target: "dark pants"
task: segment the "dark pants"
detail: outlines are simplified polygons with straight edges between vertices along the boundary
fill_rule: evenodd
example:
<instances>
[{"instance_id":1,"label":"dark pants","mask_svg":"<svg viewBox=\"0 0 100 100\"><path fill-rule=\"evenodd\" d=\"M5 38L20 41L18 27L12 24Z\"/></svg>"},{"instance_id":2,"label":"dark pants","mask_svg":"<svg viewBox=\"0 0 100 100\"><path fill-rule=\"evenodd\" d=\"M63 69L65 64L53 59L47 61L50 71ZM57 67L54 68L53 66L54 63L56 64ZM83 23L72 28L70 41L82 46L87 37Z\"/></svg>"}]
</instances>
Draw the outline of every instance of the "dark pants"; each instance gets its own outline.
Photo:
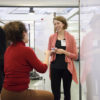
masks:
<instances>
[{"instance_id":1,"label":"dark pants","mask_svg":"<svg viewBox=\"0 0 100 100\"><path fill-rule=\"evenodd\" d=\"M64 95L64 100L71 100L71 96L70 91L71 87L72 77L71 73L66 69L59 69L51 68L51 88L54 95L54 100L60 100L60 96L61 90L60 92L61 88L60 90L61 84L61 79L63 79L63 83Z\"/></svg>"}]
</instances>

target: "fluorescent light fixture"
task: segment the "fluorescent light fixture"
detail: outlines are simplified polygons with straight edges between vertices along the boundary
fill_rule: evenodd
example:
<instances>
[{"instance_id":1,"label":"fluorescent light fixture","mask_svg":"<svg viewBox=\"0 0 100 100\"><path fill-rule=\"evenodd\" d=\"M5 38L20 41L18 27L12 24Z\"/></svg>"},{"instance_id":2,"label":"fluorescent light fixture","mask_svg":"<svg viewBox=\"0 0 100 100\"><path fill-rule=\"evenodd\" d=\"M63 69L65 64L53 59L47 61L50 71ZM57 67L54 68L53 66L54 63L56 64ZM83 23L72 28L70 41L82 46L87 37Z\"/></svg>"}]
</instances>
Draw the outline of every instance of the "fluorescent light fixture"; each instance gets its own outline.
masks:
<instances>
[{"instance_id":1,"label":"fluorescent light fixture","mask_svg":"<svg viewBox=\"0 0 100 100\"><path fill-rule=\"evenodd\" d=\"M34 12L33 7L30 7L29 12L30 13L34 13L35 11Z\"/></svg>"}]
</instances>

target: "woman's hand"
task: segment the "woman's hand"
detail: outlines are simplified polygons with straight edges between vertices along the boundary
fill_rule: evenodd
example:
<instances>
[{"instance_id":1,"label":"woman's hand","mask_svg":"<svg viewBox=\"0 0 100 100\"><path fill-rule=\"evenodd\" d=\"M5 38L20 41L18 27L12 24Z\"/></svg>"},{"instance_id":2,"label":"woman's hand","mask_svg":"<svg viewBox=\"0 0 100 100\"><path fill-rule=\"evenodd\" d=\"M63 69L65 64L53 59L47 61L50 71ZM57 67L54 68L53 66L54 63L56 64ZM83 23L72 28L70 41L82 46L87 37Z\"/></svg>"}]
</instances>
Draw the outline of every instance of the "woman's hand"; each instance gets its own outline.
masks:
<instances>
[{"instance_id":1,"label":"woman's hand","mask_svg":"<svg viewBox=\"0 0 100 100\"><path fill-rule=\"evenodd\" d=\"M52 48L50 51L50 55L55 54L56 54L56 52L57 48Z\"/></svg>"},{"instance_id":2,"label":"woman's hand","mask_svg":"<svg viewBox=\"0 0 100 100\"><path fill-rule=\"evenodd\" d=\"M56 54L65 54L65 50L61 49L56 49Z\"/></svg>"},{"instance_id":3,"label":"woman's hand","mask_svg":"<svg viewBox=\"0 0 100 100\"><path fill-rule=\"evenodd\" d=\"M47 50L45 51L45 55L49 57L50 56L50 52L51 51Z\"/></svg>"},{"instance_id":4,"label":"woman's hand","mask_svg":"<svg viewBox=\"0 0 100 100\"><path fill-rule=\"evenodd\" d=\"M70 53L63 49L56 49L56 54L66 54L64 55L69 56L70 54Z\"/></svg>"},{"instance_id":5,"label":"woman's hand","mask_svg":"<svg viewBox=\"0 0 100 100\"><path fill-rule=\"evenodd\" d=\"M48 50L45 51L45 56L44 63L48 65L49 63L49 61L50 51Z\"/></svg>"}]
</instances>

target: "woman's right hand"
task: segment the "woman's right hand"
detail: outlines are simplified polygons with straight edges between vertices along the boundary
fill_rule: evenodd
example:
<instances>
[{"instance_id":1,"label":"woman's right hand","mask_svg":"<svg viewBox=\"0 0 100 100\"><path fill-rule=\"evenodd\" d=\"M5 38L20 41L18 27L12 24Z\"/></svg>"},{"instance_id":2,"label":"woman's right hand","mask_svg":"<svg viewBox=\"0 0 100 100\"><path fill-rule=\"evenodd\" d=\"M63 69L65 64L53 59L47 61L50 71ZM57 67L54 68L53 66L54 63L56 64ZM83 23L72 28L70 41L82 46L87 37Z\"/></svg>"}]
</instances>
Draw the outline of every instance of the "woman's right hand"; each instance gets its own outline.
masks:
<instances>
[{"instance_id":1,"label":"woman's right hand","mask_svg":"<svg viewBox=\"0 0 100 100\"><path fill-rule=\"evenodd\" d=\"M50 52L50 55L55 54L57 49L58 48L52 48Z\"/></svg>"},{"instance_id":2,"label":"woman's right hand","mask_svg":"<svg viewBox=\"0 0 100 100\"><path fill-rule=\"evenodd\" d=\"M46 50L45 53L46 56L50 56L50 51L48 50Z\"/></svg>"},{"instance_id":3,"label":"woman's right hand","mask_svg":"<svg viewBox=\"0 0 100 100\"><path fill-rule=\"evenodd\" d=\"M44 63L48 65L49 63L49 61L50 51L48 50L45 51L45 56Z\"/></svg>"}]
</instances>

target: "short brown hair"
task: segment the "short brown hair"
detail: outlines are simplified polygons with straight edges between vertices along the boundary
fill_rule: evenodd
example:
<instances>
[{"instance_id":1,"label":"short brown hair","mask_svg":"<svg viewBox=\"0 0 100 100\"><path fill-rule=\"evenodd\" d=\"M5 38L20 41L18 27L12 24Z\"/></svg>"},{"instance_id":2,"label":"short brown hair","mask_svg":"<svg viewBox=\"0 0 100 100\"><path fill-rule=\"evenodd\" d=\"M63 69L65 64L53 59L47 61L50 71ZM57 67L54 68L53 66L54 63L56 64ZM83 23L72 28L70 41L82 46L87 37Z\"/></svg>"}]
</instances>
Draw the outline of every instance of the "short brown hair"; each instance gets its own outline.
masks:
<instances>
[{"instance_id":1,"label":"short brown hair","mask_svg":"<svg viewBox=\"0 0 100 100\"><path fill-rule=\"evenodd\" d=\"M10 41L14 43L21 41L22 41L23 37L23 34L22 34L24 30L26 32L27 31L25 26L24 23L23 23L19 21L12 21L14 22L10 22L6 24L5 23L4 30L6 34L6 37L7 41Z\"/></svg>"},{"instance_id":2,"label":"short brown hair","mask_svg":"<svg viewBox=\"0 0 100 100\"><path fill-rule=\"evenodd\" d=\"M57 20L63 23L64 25L63 29L67 29L68 25L67 21L65 20L67 19L62 16L57 16L53 18L53 22L55 20Z\"/></svg>"}]
</instances>

